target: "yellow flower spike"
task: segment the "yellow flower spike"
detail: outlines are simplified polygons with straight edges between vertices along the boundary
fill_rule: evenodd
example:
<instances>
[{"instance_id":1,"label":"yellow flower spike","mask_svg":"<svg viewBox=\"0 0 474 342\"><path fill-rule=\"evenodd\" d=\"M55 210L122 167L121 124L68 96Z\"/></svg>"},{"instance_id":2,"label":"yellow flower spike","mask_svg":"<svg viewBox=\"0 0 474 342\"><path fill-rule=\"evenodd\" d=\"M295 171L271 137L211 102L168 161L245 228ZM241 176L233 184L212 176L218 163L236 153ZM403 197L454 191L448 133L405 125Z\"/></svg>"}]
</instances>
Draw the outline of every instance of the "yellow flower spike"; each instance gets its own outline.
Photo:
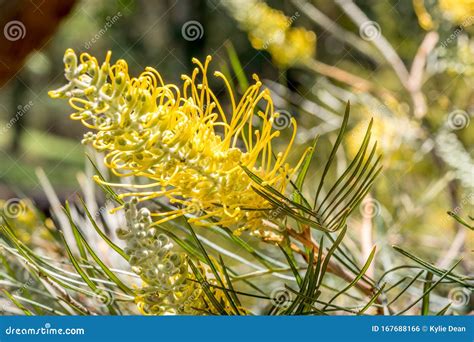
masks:
<instances>
[{"instance_id":1,"label":"yellow flower spike","mask_svg":"<svg viewBox=\"0 0 474 342\"><path fill-rule=\"evenodd\" d=\"M56 91L49 92L51 97L69 98L69 104L77 111L70 116L92 130L84 136L84 143L91 143L94 148L105 153L105 165L118 177L135 176L148 179L150 183L138 185L129 184L125 186L135 190L120 196L125 197L136 196L140 202L153 198L166 197L172 203L179 203L183 207L164 215L156 222L164 222L193 211L196 205L201 209L202 215L192 220L199 225L210 225L206 220L212 217L216 223L240 232L247 230L257 235L264 231L263 224L271 204L253 191L252 182L241 166L245 166L278 191L284 192L288 182L295 170L286 163L296 135L296 121L292 118L293 133L285 150L274 161L272 144L280 133L271 126L279 114L275 112L269 89L262 90L262 84L257 76L253 76L254 84L250 85L240 100L233 94L229 82L221 72L214 73L215 77L222 79L231 99L231 112L226 111L209 85L207 75L211 57L207 57L204 63L194 59L195 68L190 76L184 74L182 89L173 84L165 84L158 71L148 67L137 79L127 75L128 65L122 60L110 66L111 53L107 53L106 61L99 67L98 60L85 53L78 58L69 48L65 55L67 84ZM255 114L261 119L261 130L254 130L252 124ZM126 187L120 184L107 183L95 177L96 181L115 187ZM245 147L239 148L241 141Z\"/></svg>"},{"instance_id":2,"label":"yellow flower spike","mask_svg":"<svg viewBox=\"0 0 474 342\"><path fill-rule=\"evenodd\" d=\"M140 286L134 286L135 295L135 302L140 312L145 315L171 315L176 314L199 315L208 312L215 314L219 313L218 309L207 300L201 285L197 280L189 267L187 258L185 254L177 252L172 240L164 233L159 233L153 226L151 218L154 214L150 213L147 208L137 209L138 199L133 198L124 205L127 227L117 229L117 236L127 242L125 250L130 257L129 262L134 272L139 275L143 282ZM209 290L225 309L229 312L235 312L222 289L210 286ZM210 285L217 285L216 281L213 277L208 266L199 263L195 266ZM212 258L217 270L225 285L228 286L221 268ZM237 308L240 313L248 313L242 308Z\"/></svg>"}]
</instances>

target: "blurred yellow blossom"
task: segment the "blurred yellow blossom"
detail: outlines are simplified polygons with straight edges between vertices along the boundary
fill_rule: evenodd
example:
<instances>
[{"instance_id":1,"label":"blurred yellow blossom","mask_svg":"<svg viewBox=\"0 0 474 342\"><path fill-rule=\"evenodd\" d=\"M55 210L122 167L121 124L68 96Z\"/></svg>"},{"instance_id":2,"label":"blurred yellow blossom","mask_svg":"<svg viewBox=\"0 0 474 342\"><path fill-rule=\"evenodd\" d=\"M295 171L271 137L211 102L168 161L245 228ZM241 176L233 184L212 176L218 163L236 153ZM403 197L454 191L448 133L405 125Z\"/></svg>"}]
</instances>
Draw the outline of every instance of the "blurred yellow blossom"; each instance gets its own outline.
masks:
<instances>
[{"instance_id":1,"label":"blurred yellow blossom","mask_svg":"<svg viewBox=\"0 0 474 342\"><path fill-rule=\"evenodd\" d=\"M32 203L29 199L19 199L14 198L7 200L0 199L0 224L3 216L5 218L18 236L26 243L30 243L34 232L40 227L41 223L40 219L37 214Z\"/></svg>"},{"instance_id":2,"label":"blurred yellow blossom","mask_svg":"<svg viewBox=\"0 0 474 342\"><path fill-rule=\"evenodd\" d=\"M474 22L474 0L439 0L439 6L445 16L450 20L458 24L465 26L471 26Z\"/></svg>"},{"instance_id":3,"label":"blurred yellow blossom","mask_svg":"<svg viewBox=\"0 0 474 342\"><path fill-rule=\"evenodd\" d=\"M435 28L436 24L444 19L462 27L468 27L474 24L474 0L438 0L437 4L427 10L425 4L426 0L413 0L413 6L420 25L424 30L431 30Z\"/></svg>"},{"instance_id":4,"label":"blurred yellow blossom","mask_svg":"<svg viewBox=\"0 0 474 342\"><path fill-rule=\"evenodd\" d=\"M384 161L388 163L400 160L407 160L406 156L415 140L419 138L421 133L417 124L405 115L398 115L398 113L393 113L390 109L390 115L388 107L380 107L376 108L365 108L365 110L361 110L362 118L348 134L346 146L349 155L352 159L356 155L366 132L367 126L366 120L373 117L373 125L371 131L372 138L377 141L378 149L384 156Z\"/></svg>"},{"instance_id":5,"label":"blurred yellow blossom","mask_svg":"<svg viewBox=\"0 0 474 342\"><path fill-rule=\"evenodd\" d=\"M286 68L303 62L314 57L316 49L316 37L315 33L300 27L292 27L293 22L300 16L297 11L293 16L288 17L282 12L269 7L265 2L258 0L227 0L223 2L240 25L248 34L250 42L255 49L262 50L267 50L271 55L275 63L281 67Z\"/></svg>"}]
</instances>

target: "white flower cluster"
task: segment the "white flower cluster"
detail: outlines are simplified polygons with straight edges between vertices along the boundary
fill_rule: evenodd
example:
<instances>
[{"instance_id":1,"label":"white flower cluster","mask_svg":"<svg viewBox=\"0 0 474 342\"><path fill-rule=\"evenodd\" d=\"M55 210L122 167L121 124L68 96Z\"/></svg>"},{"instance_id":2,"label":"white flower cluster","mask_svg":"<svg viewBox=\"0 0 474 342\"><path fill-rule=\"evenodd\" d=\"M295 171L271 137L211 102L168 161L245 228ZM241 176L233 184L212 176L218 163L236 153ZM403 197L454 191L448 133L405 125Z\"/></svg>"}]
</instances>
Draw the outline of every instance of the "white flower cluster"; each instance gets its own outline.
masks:
<instances>
[{"instance_id":1,"label":"white flower cluster","mask_svg":"<svg viewBox=\"0 0 474 342\"><path fill-rule=\"evenodd\" d=\"M156 232L156 228L150 227L152 222L149 210L145 208L137 209L138 199L134 198L129 202L125 204L125 211L127 223L127 229L121 228L117 230L118 237L126 242L125 252L130 256L129 262L134 272L139 275L146 284L140 289L137 298L139 309L146 314L197 314L195 308L200 307L202 291L198 283L189 279L193 277L189 271L189 267L183 254L175 252L175 247L166 234Z\"/></svg>"}]
</instances>

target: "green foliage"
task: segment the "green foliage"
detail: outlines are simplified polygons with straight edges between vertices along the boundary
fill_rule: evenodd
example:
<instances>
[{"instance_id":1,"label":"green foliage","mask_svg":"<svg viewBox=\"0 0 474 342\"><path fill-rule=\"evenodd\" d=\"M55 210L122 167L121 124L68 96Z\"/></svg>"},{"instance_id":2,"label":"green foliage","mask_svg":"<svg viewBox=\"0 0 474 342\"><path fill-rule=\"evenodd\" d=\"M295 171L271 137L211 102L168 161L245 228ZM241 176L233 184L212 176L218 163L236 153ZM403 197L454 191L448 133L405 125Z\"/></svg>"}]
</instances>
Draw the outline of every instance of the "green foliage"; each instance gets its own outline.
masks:
<instances>
[{"instance_id":1,"label":"green foliage","mask_svg":"<svg viewBox=\"0 0 474 342\"><path fill-rule=\"evenodd\" d=\"M282 213L275 222L286 228L285 238L275 249L268 245L262 248L261 242L236 236L227 228L219 226L196 230L185 218L161 224L157 228L171 238L187 255L189 265L205 296L205 300L213 311L201 310L202 314L240 315L245 314L296 315L366 314L371 313L399 314L418 312L422 314L447 314L451 307L434 294L441 285L455 284L471 292L474 287L473 278L455 273L460 260L448 269L441 269L395 245L393 249L408 258L415 264L399 266L384 272L376 280L366 275L376 259L375 246L362 266L355 261L344 242L347 237L347 218L366 193L380 169L374 161L375 145L367 156L370 137L370 123L358 153L349 165L330 186L324 182L344 135L344 122L336 142L325 166L320 182L311 184L316 193L313 207L303 193L306 188L305 179L316 145L316 138L311 152L302 164L293 186L293 196L289 198L267 185L262 184L258 176L246 169L249 179L262 186L253 188L275 206L270 210ZM59 254L52 258L39 251L36 245L27 245L16 236L18 221L4 215L1 233L2 260L7 267L0 274L5 287L4 294L13 306L25 314L123 314L137 312L132 301L139 292L130 284L138 280L136 276L106 263L97 251L100 240L107 249L106 254L115 254L118 260L129 261L129 256L116 242L111 230L119 227L109 227L104 224L106 212L100 211L98 216L92 213L84 199L80 197L73 203L65 202L63 210L66 220L55 217L53 225L45 218L38 218L34 225L49 232L48 250L56 249ZM323 218L329 207L336 208L335 201L346 204L331 221ZM109 199L118 204L123 203L113 188L106 186L103 190ZM320 236L318 243L312 241L310 227ZM164 210L173 210L168 203L155 201ZM102 179L106 178L90 158L98 177ZM215 295L217 289L222 291L227 305ZM283 285L275 288L272 284L277 280L284 280ZM208 265L210 273L203 273L203 265ZM349 105L343 120L348 121ZM417 269L422 269L416 276L410 272ZM94 244L88 241L94 232ZM456 215L451 213L461 223L465 222ZM396 289L400 289L396 295L391 294ZM324 188L329 188L321 198ZM86 227L92 230L85 234ZM419 278L425 272L424 279Z\"/></svg>"}]
</instances>

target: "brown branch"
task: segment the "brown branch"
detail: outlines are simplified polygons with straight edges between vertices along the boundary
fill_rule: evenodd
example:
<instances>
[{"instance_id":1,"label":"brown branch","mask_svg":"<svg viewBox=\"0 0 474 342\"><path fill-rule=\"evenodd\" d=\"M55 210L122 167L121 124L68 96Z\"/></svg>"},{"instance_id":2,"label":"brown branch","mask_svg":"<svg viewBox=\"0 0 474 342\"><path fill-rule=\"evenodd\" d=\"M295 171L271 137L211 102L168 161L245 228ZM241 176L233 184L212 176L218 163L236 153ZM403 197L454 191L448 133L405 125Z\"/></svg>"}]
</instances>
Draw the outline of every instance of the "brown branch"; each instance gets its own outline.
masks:
<instances>
[{"instance_id":1,"label":"brown branch","mask_svg":"<svg viewBox=\"0 0 474 342\"><path fill-rule=\"evenodd\" d=\"M307 248L313 251L314 255L318 255L319 247L316 242L311 239L313 238L308 238L297 232L288 227L288 231L291 236L303 244ZM333 274L346 281L351 282L355 279L353 276L345 270L338 264L332 260L329 260L328 267L328 272ZM362 278L362 282L356 282L355 287L365 294L369 296L373 296L376 291L366 280ZM309 261L307 254L303 251L299 249L298 253L304 258L306 262L310 262ZM376 303L381 304L381 302L377 299ZM324 259L327 255L322 255Z\"/></svg>"},{"instance_id":2,"label":"brown branch","mask_svg":"<svg viewBox=\"0 0 474 342\"><path fill-rule=\"evenodd\" d=\"M9 81L18 73L27 57L31 52L41 49L51 38L58 28L61 20L68 15L77 0L54 0L35 2L28 0L19 0L2 3L2 10L0 14L0 27L4 28L4 32L0 36L0 87Z\"/></svg>"},{"instance_id":3,"label":"brown branch","mask_svg":"<svg viewBox=\"0 0 474 342\"><path fill-rule=\"evenodd\" d=\"M312 59L305 62L305 66L311 70L317 73L325 76L334 80L341 82L350 86L358 91L363 92L369 92L374 94L382 98L388 99L392 99L395 97L388 90L378 85L374 84L368 80L353 74L349 72L334 66L323 63L317 60Z\"/></svg>"},{"instance_id":4,"label":"brown branch","mask_svg":"<svg viewBox=\"0 0 474 342\"><path fill-rule=\"evenodd\" d=\"M427 33L416 54L411 67L409 79L408 80L406 86L411 95L414 107L414 111L415 117L420 118L424 117L427 112L427 105L426 100L421 90L423 79L423 75L428 55L429 55L436 45L439 39L439 34L435 31Z\"/></svg>"},{"instance_id":5,"label":"brown branch","mask_svg":"<svg viewBox=\"0 0 474 342\"><path fill-rule=\"evenodd\" d=\"M96 315L98 314L92 312L87 308L73 298L61 287L57 284L51 280L47 274L41 271L38 271L38 276L54 289L56 292L60 293L55 295L58 300L62 300L77 310L86 314L87 315Z\"/></svg>"}]
</instances>

